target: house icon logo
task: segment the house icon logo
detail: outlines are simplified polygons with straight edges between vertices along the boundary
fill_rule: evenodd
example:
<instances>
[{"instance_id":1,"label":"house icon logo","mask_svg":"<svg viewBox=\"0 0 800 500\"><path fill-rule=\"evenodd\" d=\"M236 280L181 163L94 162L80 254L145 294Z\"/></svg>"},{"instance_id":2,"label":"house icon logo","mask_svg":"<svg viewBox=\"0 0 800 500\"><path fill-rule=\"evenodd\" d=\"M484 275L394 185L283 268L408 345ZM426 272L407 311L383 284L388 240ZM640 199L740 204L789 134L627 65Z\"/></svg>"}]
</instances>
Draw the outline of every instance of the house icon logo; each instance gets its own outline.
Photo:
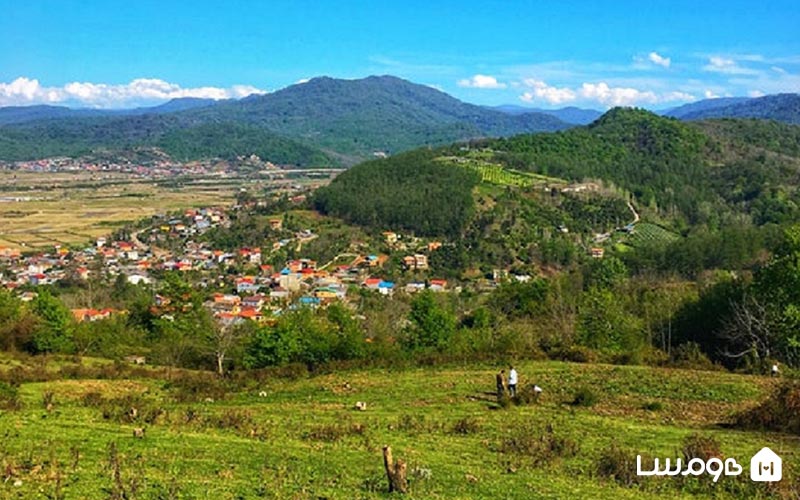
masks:
<instances>
[{"instance_id":1,"label":"house icon logo","mask_svg":"<svg viewBox=\"0 0 800 500\"><path fill-rule=\"evenodd\" d=\"M780 481L782 477L782 460L778 455L768 448L764 447L751 458L750 466L751 480L761 482L769 482Z\"/></svg>"}]
</instances>

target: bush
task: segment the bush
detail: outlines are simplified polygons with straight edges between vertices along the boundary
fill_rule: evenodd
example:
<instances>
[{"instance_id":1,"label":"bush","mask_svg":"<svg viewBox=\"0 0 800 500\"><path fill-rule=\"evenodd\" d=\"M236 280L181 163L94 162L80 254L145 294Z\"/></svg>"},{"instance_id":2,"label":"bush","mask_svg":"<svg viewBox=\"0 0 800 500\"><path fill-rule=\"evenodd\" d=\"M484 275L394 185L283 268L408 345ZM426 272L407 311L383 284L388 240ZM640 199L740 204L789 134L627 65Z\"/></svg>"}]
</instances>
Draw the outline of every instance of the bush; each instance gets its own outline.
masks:
<instances>
[{"instance_id":1,"label":"bush","mask_svg":"<svg viewBox=\"0 0 800 500\"><path fill-rule=\"evenodd\" d=\"M327 442L334 442L349 436L360 435L364 435L367 427L363 424L358 423L350 424L343 424L329 424L318 426L308 431L304 434L303 439Z\"/></svg>"},{"instance_id":2,"label":"bush","mask_svg":"<svg viewBox=\"0 0 800 500\"><path fill-rule=\"evenodd\" d=\"M698 458L706 462L712 458L722 458L723 456L718 442L712 437L705 437L698 434L693 434L684 439L681 450L686 464L693 458Z\"/></svg>"},{"instance_id":3,"label":"bush","mask_svg":"<svg viewBox=\"0 0 800 500\"><path fill-rule=\"evenodd\" d=\"M631 450L620 448L616 444L612 444L609 448L604 451L599 458L596 464L596 471L599 476L613 480L619 484L625 486L631 486L639 484L640 478L636 472L636 459L637 453Z\"/></svg>"},{"instance_id":4,"label":"bush","mask_svg":"<svg viewBox=\"0 0 800 500\"><path fill-rule=\"evenodd\" d=\"M652 401L646 403L642 405L642 409L646 410L647 411L660 411L664 409L664 404L659 401Z\"/></svg>"},{"instance_id":5,"label":"bush","mask_svg":"<svg viewBox=\"0 0 800 500\"><path fill-rule=\"evenodd\" d=\"M4 382L0 382L0 409L7 410L17 410L21 408L21 403L19 399L17 387Z\"/></svg>"},{"instance_id":6,"label":"bush","mask_svg":"<svg viewBox=\"0 0 800 500\"><path fill-rule=\"evenodd\" d=\"M556 434L552 426L548 424L542 434L531 426L519 428L515 434L501 442L499 449L500 453L508 453L530 457L534 466L550 463L557 458L575 456L579 448L578 444L570 438Z\"/></svg>"},{"instance_id":7,"label":"bush","mask_svg":"<svg viewBox=\"0 0 800 500\"><path fill-rule=\"evenodd\" d=\"M740 427L748 429L767 430L800 434L800 382L790 381L782 384L764 401L759 405L736 416L735 424Z\"/></svg>"},{"instance_id":8,"label":"bush","mask_svg":"<svg viewBox=\"0 0 800 500\"><path fill-rule=\"evenodd\" d=\"M587 387L583 387L578 390L571 404L575 406L590 407L595 405L599 400L599 396L591 388Z\"/></svg>"},{"instance_id":9,"label":"bush","mask_svg":"<svg viewBox=\"0 0 800 500\"><path fill-rule=\"evenodd\" d=\"M519 405L525 405L534 404L538 402L541 393L535 391L535 384L529 384L518 390L516 395L514 399L514 402Z\"/></svg>"},{"instance_id":10,"label":"bush","mask_svg":"<svg viewBox=\"0 0 800 500\"><path fill-rule=\"evenodd\" d=\"M594 351L587 347L575 345L565 348L557 349L551 353L551 358L564 361L583 363L592 363L597 362L598 358L597 354Z\"/></svg>"},{"instance_id":11,"label":"bush","mask_svg":"<svg viewBox=\"0 0 800 500\"><path fill-rule=\"evenodd\" d=\"M427 420L424 415L419 414L415 415L403 414L397 420L396 424L390 425L390 429L395 429L412 434L417 434L423 432L431 432L440 426Z\"/></svg>"},{"instance_id":12,"label":"bush","mask_svg":"<svg viewBox=\"0 0 800 500\"><path fill-rule=\"evenodd\" d=\"M714 364L702 350L699 344L692 342L686 342L678 346L673 350L670 362L673 366L683 368L708 371L721 369Z\"/></svg>"},{"instance_id":13,"label":"bush","mask_svg":"<svg viewBox=\"0 0 800 500\"><path fill-rule=\"evenodd\" d=\"M478 433L480 430L480 425L476 419L472 417L466 417L457 421L454 425L452 431L455 434L465 435Z\"/></svg>"}]
</instances>

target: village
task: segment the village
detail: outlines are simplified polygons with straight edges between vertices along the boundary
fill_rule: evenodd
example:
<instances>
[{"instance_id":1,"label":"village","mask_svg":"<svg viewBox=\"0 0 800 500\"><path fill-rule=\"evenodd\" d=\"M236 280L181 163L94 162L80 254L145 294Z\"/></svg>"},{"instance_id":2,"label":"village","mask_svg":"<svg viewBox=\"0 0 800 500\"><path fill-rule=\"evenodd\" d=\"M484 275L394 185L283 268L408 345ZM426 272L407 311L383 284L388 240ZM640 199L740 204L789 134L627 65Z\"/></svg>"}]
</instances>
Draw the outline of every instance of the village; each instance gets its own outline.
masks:
<instances>
[{"instance_id":1,"label":"village","mask_svg":"<svg viewBox=\"0 0 800 500\"><path fill-rule=\"evenodd\" d=\"M298 249L319 236L310 229L288 231L281 216L268 218L270 229L276 236L269 247L245 247L223 250L200 240L210 230L230 227L230 213L244 209L239 204L232 207L211 207L186 210L179 214L154 216L144 227L99 238L84 248L74 248L58 245L47 251L22 251L16 248L0 247L0 286L16 293L23 302L35 299L39 287L100 279L110 283L122 276L131 285L149 287L152 293L154 310L167 306L169 299L158 294L159 278L169 271L179 272L191 283L205 292L207 307L220 324L229 325L245 321L268 323L285 311L304 307L323 308L334 302L349 304L353 290L364 289L391 299L396 292L411 294L427 289L435 292L460 291L460 287L450 286L447 280L429 276L422 280L407 280L402 286L381 276L381 271L389 256L383 253L345 253L326 263L306 257L289 259L281 265L271 264L275 252L287 247ZM427 256L442 247L441 241L423 241L413 238L413 246L402 242L403 235L386 230L380 237L384 245L403 254L402 267L415 277L426 276L430 268ZM103 320L126 312L109 308L82 307L71 310L77 322ZM292 203L303 203L306 194L295 194L287 199ZM496 272L497 281L507 276L503 272Z\"/></svg>"}]
</instances>

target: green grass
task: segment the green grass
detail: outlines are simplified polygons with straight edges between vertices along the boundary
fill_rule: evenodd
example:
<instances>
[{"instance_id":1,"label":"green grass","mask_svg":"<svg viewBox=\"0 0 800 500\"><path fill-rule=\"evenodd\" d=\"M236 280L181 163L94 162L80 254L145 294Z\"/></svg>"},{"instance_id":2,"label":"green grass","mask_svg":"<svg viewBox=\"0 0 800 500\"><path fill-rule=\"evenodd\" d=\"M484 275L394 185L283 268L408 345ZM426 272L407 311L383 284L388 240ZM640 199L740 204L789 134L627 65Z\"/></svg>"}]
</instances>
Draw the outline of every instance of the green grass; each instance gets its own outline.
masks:
<instances>
[{"instance_id":1,"label":"green grass","mask_svg":"<svg viewBox=\"0 0 800 500\"><path fill-rule=\"evenodd\" d=\"M110 498L114 485L110 445L117 447L120 482L128 491L135 482L138 490L128 498L387 498L380 447L391 444L396 457L407 459L409 470L426 469L430 478L411 474L411 498L695 498L691 491L709 492L707 476L679 488L670 478L639 487L624 487L594 474L597 458L614 443L635 452L667 457L678 457L682 439L696 432L717 439L726 455L745 465L744 482L750 455L767 445L783 456L785 465L800 458L799 438L780 434L743 432L719 426L733 413L756 402L770 391L775 382L767 378L712 372L549 362L518 363L521 386L535 382L545 389L539 404L498 409L491 394L496 366L475 366L353 371L290 380L277 378L249 386L215 401L176 402L171 386L160 379L114 380L68 380L22 384L20 391L22 410L0 412L0 472L14 470L11 479L0 482L0 498L59 498L93 499ZM578 454L536 463L533 457L502 451L505 440L528 433L538 440L549 424L557 436L574 441ZM92 391L106 398L131 395L140 409L160 407L165 411L153 425L103 418L103 408L83 405L83 395ZM581 387L591 387L599 399L591 408L569 405ZM454 425L466 417L474 424L466 434L453 432ZM41 401L46 390L54 393L55 407L49 414ZM133 439L132 428L147 426L145 439ZM738 498L719 484L716 498ZM367 412L353 410L356 401L368 402ZM18 362L0 363L0 371L11 370ZM50 370L69 366L69 360L59 360ZM738 479L722 477L728 486Z\"/></svg>"}]
</instances>

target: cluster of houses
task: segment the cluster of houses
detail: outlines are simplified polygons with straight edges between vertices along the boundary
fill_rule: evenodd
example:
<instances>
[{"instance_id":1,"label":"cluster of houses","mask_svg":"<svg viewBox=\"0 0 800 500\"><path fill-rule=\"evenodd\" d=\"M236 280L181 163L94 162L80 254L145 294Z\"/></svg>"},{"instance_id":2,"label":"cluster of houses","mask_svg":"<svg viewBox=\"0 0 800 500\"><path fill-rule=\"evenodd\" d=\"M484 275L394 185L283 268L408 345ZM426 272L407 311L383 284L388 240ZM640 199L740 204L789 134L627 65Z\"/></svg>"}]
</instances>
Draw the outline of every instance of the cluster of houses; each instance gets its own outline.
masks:
<instances>
[{"instance_id":1,"label":"cluster of houses","mask_svg":"<svg viewBox=\"0 0 800 500\"><path fill-rule=\"evenodd\" d=\"M348 292L361 287L391 297L397 290L412 294L427 289L438 292L447 290L448 281L439 279L409 282L401 286L379 275L390 256L383 254L348 254L352 259L343 264L340 258L323 265L310 258L292 259L276 267L267 262L274 262L273 252L294 242L300 246L318 236L309 230L291 232L284 229L282 218L269 219L269 226L283 236L267 248L243 247L230 252L218 249L196 237L213 228L230 224L228 214L221 208L187 209L183 214L173 217L159 216L148 227L129 234L97 238L93 245L79 250L55 246L51 251L23 255L18 249L0 247L0 286L17 291L23 299L30 300L36 296L35 288L65 280L87 280L98 277L113 279L120 275L134 285L152 286L154 293L159 288L155 278L161 270L187 272L187 278L207 291L205 305L223 325L246 320L265 322L284 311L302 307L319 308L335 302L348 302ZM78 322L103 320L125 311L86 308L72 310ZM406 271L427 271L430 266L423 247L401 259ZM154 295L154 309L166 306L166 298ZM387 232L386 241L397 246L401 236ZM428 251L439 249L441 242L427 243ZM169 239L174 245L159 245Z\"/></svg>"}]
</instances>

